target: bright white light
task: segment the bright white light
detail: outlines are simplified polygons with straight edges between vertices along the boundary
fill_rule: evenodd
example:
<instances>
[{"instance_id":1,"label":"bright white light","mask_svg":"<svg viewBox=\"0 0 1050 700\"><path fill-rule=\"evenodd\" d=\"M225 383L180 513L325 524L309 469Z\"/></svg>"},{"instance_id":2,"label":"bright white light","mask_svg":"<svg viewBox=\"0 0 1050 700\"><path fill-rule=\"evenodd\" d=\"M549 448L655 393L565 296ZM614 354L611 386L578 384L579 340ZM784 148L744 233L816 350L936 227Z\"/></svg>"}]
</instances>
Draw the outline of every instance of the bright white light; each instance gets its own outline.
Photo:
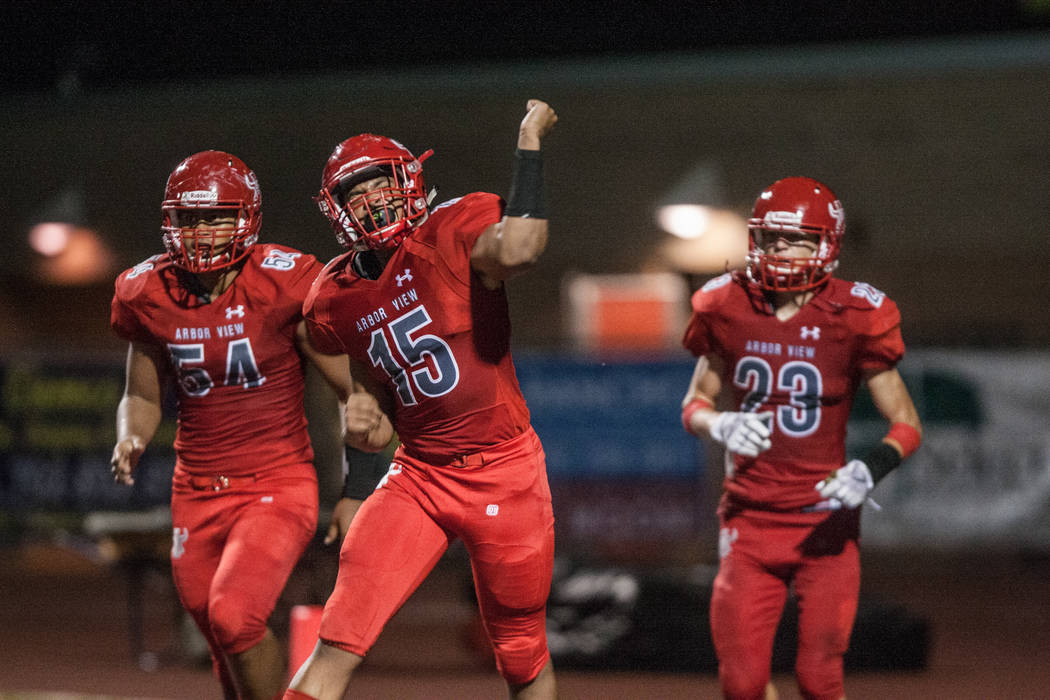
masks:
<instances>
[{"instance_id":1,"label":"bright white light","mask_svg":"<svg viewBox=\"0 0 1050 700\"><path fill-rule=\"evenodd\" d=\"M667 232L684 239L692 239L701 237L708 229L711 223L712 211L710 207L693 204L676 204L660 207L657 213L657 220L660 226Z\"/></svg>"},{"instance_id":2,"label":"bright white light","mask_svg":"<svg viewBox=\"0 0 1050 700\"><path fill-rule=\"evenodd\" d=\"M37 252L48 257L53 257L63 253L69 244L72 228L71 224L59 222L44 222L36 225L29 232L29 244Z\"/></svg>"}]
</instances>

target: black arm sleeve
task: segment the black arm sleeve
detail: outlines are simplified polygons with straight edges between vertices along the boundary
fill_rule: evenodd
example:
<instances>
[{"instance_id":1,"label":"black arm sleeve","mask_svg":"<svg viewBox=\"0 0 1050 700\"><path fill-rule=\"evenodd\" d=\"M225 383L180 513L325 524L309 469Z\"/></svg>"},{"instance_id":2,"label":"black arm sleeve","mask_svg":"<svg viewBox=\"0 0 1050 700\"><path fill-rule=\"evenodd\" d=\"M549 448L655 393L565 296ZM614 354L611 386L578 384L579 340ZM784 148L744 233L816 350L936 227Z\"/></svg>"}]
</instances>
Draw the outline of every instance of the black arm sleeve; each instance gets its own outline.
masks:
<instances>
[{"instance_id":1,"label":"black arm sleeve","mask_svg":"<svg viewBox=\"0 0 1050 700\"><path fill-rule=\"evenodd\" d=\"M877 484L884 477L901 464L902 458L899 452L892 446L881 441L880 444L871 450L865 458L865 462L872 476L873 482Z\"/></svg>"},{"instance_id":2,"label":"black arm sleeve","mask_svg":"<svg viewBox=\"0 0 1050 700\"><path fill-rule=\"evenodd\" d=\"M516 149L510 190L504 215L510 217L520 217L542 219L549 219L544 193L542 152L538 150L528 150Z\"/></svg>"},{"instance_id":3,"label":"black arm sleeve","mask_svg":"<svg viewBox=\"0 0 1050 700\"><path fill-rule=\"evenodd\" d=\"M344 458L347 470L342 497L358 500L364 500L375 488L378 482L387 471L388 463L383 452L375 453L365 452L344 444Z\"/></svg>"}]
</instances>

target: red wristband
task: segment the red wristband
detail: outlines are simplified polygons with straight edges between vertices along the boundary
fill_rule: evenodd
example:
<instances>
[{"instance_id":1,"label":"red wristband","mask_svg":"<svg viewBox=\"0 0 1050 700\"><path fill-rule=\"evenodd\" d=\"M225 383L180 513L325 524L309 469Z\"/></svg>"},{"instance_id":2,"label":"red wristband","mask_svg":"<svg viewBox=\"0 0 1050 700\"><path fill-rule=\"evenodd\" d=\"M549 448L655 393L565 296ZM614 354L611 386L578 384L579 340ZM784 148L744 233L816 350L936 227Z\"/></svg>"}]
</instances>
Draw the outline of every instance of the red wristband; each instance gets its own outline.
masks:
<instances>
[{"instance_id":1,"label":"red wristband","mask_svg":"<svg viewBox=\"0 0 1050 700\"><path fill-rule=\"evenodd\" d=\"M699 410L706 409L713 409L714 405L707 399L700 397L696 397L683 407L681 416L683 425L687 433L693 433L690 425L692 415Z\"/></svg>"},{"instance_id":2,"label":"red wristband","mask_svg":"<svg viewBox=\"0 0 1050 700\"><path fill-rule=\"evenodd\" d=\"M890 429L884 439L894 440L900 448L902 458L906 458L916 451L920 444L921 438L919 431L908 423L898 422L892 424Z\"/></svg>"}]
</instances>

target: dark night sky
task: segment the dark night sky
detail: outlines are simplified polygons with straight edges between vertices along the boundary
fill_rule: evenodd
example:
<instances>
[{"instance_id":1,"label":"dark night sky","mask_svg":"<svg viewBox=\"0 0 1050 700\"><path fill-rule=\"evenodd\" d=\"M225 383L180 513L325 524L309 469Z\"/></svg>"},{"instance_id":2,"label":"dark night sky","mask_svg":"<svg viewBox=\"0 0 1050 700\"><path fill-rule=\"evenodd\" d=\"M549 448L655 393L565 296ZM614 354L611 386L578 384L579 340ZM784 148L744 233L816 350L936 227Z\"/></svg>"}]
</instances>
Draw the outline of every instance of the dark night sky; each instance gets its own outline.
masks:
<instances>
[{"instance_id":1,"label":"dark night sky","mask_svg":"<svg viewBox=\"0 0 1050 700\"><path fill-rule=\"evenodd\" d=\"M47 91L69 81L90 90L221 77L330 72L381 66L401 68L437 62L597 56L738 47L982 33L1050 28L1050 0L917 1L903 3L856 3L840 0L763 2L695 0L691 2L485 0L314 2L90 2L36 2L8 0L0 10L3 33L0 51L1 90L6 94Z\"/></svg>"}]
</instances>

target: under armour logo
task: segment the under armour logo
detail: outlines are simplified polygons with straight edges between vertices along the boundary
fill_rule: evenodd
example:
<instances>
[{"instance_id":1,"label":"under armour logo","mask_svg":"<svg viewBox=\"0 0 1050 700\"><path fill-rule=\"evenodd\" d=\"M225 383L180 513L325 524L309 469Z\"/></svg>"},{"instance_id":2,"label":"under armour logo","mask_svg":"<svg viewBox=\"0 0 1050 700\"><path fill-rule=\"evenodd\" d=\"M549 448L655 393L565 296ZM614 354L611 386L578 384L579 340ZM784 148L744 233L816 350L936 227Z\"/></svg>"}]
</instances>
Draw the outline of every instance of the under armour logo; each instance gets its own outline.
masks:
<instances>
[{"instance_id":1,"label":"under armour logo","mask_svg":"<svg viewBox=\"0 0 1050 700\"><path fill-rule=\"evenodd\" d=\"M820 336L820 327L815 326L811 328L806 326L801 326L801 339L805 340L808 339L819 340Z\"/></svg>"},{"instance_id":2,"label":"under armour logo","mask_svg":"<svg viewBox=\"0 0 1050 700\"><path fill-rule=\"evenodd\" d=\"M176 559L181 558L185 552L184 544L188 538L188 528L182 527L173 527L173 543L171 553L171 558Z\"/></svg>"},{"instance_id":3,"label":"under armour logo","mask_svg":"<svg viewBox=\"0 0 1050 700\"><path fill-rule=\"evenodd\" d=\"M394 275L397 282L397 286L401 287L405 281L410 281L413 279L410 269L405 268L403 274Z\"/></svg>"},{"instance_id":4,"label":"under armour logo","mask_svg":"<svg viewBox=\"0 0 1050 700\"><path fill-rule=\"evenodd\" d=\"M226 317L228 320L233 318L235 316L242 319L245 315L244 306L239 304L237 307L227 307L225 310Z\"/></svg>"}]
</instances>

